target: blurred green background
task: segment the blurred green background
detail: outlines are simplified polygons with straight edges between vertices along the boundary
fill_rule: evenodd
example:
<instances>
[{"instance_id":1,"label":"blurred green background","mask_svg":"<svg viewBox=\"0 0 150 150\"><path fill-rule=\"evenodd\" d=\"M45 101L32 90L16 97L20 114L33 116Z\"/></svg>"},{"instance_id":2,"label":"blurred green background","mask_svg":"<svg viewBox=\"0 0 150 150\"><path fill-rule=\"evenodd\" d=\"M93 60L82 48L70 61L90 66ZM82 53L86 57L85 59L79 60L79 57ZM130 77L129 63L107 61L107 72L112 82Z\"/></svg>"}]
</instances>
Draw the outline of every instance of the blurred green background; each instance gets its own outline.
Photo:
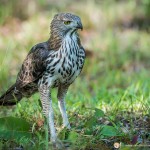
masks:
<instances>
[{"instance_id":1,"label":"blurred green background","mask_svg":"<svg viewBox=\"0 0 150 150\"><path fill-rule=\"evenodd\" d=\"M86 108L97 108L102 110L107 114L112 117L111 120L115 120L117 115L122 115L122 117L129 117L125 112L133 112L130 114L140 114L149 116L150 112L150 0L66 0L61 1L57 0L10 0L0 0L0 93L3 93L9 86L15 82L16 76L22 63L32 46L48 39L50 31L49 28L51 20L56 13L63 12L70 12L80 16L84 27L84 30L80 33L82 45L86 50L87 56L84 68L80 76L71 86L67 96L67 109L71 117L74 111L82 115L86 118L91 113ZM31 122L37 121L41 111L37 99L39 99L38 94L35 94L28 102L25 100L20 102L16 109L13 110L13 116L20 116ZM53 95L54 107L57 115L59 114L56 97L56 89ZM4 117L9 114L6 108L1 109L1 113ZM76 120L72 120L73 126L77 126L73 123ZM78 121L81 125L83 122ZM57 120L57 124L61 121Z\"/></svg>"}]
</instances>

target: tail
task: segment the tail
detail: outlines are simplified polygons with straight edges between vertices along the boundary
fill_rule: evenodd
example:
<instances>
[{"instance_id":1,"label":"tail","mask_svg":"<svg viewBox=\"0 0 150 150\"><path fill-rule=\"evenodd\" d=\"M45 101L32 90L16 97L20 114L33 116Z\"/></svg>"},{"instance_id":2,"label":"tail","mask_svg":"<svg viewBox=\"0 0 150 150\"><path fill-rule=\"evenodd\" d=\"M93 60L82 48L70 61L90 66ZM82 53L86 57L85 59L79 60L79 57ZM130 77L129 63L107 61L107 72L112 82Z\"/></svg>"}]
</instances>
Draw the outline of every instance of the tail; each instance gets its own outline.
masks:
<instances>
[{"instance_id":1,"label":"tail","mask_svg":"<svg viewBox=\"0 0 150 150\"><path fill-rule=\"evenodd\" d=\"M22 94L19 92L15 90L15 84L11 86L0 98L0 105L7 106L14 105L19 101L22 99Z\"/></svg>"}]
</instances>

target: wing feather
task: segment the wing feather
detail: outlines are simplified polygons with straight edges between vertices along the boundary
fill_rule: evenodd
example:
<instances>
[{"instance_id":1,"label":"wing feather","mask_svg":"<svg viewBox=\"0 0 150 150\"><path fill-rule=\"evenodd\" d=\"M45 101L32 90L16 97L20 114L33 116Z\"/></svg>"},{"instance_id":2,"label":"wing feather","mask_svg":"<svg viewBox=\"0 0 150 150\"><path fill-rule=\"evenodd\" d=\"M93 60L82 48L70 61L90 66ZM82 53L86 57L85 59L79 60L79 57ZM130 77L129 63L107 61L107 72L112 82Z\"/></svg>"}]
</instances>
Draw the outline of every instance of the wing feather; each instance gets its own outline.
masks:
<instances>
[{"instance_id":1,"label":"wing feather","mask_svg":"<svg viewBox=\"0 0 150 150\"><path fill-rule=\"evenodd\" d=\"M18 74L16 82L16 85L20 87L18 88L21 88L25 86L30 83L34 82L40 78L42 76L46 69L46 65L45 60L47 59L49 52L48 48L46 47L48 47L46 42L44 43L42 43L37 45L33 47L27 56L22 65L20 72Z\"/></svg>"}]
</instances>

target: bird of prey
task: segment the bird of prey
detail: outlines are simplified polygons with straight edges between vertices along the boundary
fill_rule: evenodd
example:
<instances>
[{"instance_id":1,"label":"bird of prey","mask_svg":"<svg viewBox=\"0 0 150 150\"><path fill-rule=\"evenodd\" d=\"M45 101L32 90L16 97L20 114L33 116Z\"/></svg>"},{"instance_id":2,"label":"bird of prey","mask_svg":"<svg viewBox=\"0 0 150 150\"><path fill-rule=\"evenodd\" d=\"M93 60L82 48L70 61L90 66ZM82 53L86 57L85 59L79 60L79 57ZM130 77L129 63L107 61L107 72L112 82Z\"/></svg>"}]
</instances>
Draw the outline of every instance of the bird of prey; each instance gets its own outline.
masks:
<instances>
[{"instance_id":1,"label":"bird of prey","mask_svg":"<svg viewBox=\"0 0 150 150\"><path fill-rule=\"evenodd\" d=\"M83 47L82 47L78 33L77 34L78 29L83 29L82 23L80 18L74 14L68 13L60 13L55 15L51 23L50 28L51 32L50 37L46 42L40 43L32 47L32 48L25 59L19 72L16 80L15 84L10 87L0 98L0 105L6 106L9 105L14 105L24 97L29 97L33 94L39 91L44 115L48 118L49 125L51 137L51 141L55 143L57 138L56 131L54 124L54 115L52 105L51 92L52 88L58 87L58 92L57 96L58 100L58 104L63 120L63 126L69 128L70 126L67 115L65 105L65 96L67 91L69 87L80 73L83 67L85 58L85 52Z\"/></svg>"}]
</instances>

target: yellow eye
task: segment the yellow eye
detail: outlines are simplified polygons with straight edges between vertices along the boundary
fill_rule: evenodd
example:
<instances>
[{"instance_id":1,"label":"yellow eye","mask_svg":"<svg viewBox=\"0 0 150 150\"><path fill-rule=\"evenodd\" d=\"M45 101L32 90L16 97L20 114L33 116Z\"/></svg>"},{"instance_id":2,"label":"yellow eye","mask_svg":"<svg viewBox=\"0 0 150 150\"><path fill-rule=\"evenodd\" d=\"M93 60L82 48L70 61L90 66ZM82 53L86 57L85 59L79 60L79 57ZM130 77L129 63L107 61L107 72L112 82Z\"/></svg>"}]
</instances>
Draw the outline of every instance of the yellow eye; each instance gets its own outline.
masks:
<instances>
[{"instance_id":1,"label":"yellow eye","mask_svg":"<svg viewBox=\"0 0 150 150\"><path fill-rule=\"evenodd\" d=\"M72 22L70 21L64 21L65 26L66 25L68 25Z\"/></svg>"}]
</instances>

